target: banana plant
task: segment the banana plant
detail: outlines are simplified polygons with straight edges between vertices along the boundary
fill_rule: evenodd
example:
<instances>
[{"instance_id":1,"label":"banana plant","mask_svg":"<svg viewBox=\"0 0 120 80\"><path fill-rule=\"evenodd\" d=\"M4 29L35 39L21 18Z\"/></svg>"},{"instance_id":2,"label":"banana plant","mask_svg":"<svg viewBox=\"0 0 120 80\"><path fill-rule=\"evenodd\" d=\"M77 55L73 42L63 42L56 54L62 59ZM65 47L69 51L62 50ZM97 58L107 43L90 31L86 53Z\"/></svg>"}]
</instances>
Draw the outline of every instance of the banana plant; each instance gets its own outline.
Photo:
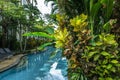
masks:
<instances>
[{"instance_id":1,"label":"banana plant","mask_svg":"<svg viewBox=\"0 0 120 80\"><path fill-rule=\"evenodd\" d=\"M47 46L54 44L54 42L55 38L53 34L50 33L53 33L54 30L51 28L49 27L47 28L43 31L39 32L41 31L37 32L28 32L22 35L24 36L31 37L31 36L34 37L41 37L49 39L51 39L51 41L43 44L38 47L38 50L42 50L43 49ZM48 30L47 31L47 29L48 29Z\"/></svg>"},{"instance_id":2,"label":"banana plant","mask_svg":"<svg viewBox=\"0 0 120 80\"><path fill-rule=\"evenodd\" d=\"M100 0L100 4L101 3L103 8L102 8L104 12L105 16L104 14L104 17L106 23L110 18L113 10L114 2L116 0Z\"/></svg>"},{"instance_id":3,"label":"banana plant","mask_svg":"<svg viewBox=\"0 0 120 80\"><path fill-rule=\"evenodd\" d=\"M114 4L114 0L84 0L85 10L85 11L89 16L89 24L91 31L91 35L100 33L104 30L101 29L104 29L100 26L102 26L109 21L109 20L111 16Z\"/></svg>"}]
</instances>

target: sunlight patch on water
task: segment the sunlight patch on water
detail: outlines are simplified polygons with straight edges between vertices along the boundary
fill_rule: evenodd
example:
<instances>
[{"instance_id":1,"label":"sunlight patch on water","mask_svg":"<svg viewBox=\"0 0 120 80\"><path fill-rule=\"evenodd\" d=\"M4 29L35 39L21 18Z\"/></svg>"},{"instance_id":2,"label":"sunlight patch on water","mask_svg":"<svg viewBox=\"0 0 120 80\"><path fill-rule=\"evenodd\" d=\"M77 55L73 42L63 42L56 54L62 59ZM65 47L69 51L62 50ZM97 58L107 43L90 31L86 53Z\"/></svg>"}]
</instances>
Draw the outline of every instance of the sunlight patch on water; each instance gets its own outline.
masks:
<instances>
[{"instance_id":1,"label":"sunlight patch on water","mask_svg":"<svg viewBox=\"0 0 120 80\"><path fill-rule=\"evenodd\" d=\"M46 79L53 80L65 80L64 75L63 77L62 73L60 69L56 69L58 64L58 62L54 62L51 66L51 68L48 74L46 74L48 75L43 78L37 77L36 76L36 80L48 80Z\"/></svg>"}]
</instances>

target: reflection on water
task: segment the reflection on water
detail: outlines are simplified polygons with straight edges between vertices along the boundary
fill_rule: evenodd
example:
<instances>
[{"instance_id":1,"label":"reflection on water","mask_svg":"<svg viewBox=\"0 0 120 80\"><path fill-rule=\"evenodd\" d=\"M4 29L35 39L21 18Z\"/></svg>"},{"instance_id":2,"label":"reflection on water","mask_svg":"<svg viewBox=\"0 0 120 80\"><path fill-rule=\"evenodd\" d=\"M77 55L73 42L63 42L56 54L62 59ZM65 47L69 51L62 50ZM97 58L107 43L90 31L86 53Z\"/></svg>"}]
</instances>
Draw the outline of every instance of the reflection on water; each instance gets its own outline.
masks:
<instances>
[{"instance_id":1,"label":"reflection on water","mask_svg":"<svg viewBox=\"0 0 120 80\"><path fill-rule=\"evenodd\" d=\"M55 57L51 58L50 57L50 53L55 50L53 47L48 47L48 49L46 51L40 52L37 54L32 54L28 55L25 59L26 62L25 62L24 66L19 66L18 68L18 66L8 70L2 73L0 73L0 80L67 80L67 77L65 77L67 74L67 64L66 59L61 57L61 51L59 51Z\"/></svg>"},{"instance_id":2,"label":"reflection on water","mask_svg":"<svg viewBox=\"0 0 120 80\"><path fill-rule=\"evenodd\" d=\"M28 64L27 56L24 56L16 67L16 69L18 69L26 67Z\"/></svg>"}]
</instances>

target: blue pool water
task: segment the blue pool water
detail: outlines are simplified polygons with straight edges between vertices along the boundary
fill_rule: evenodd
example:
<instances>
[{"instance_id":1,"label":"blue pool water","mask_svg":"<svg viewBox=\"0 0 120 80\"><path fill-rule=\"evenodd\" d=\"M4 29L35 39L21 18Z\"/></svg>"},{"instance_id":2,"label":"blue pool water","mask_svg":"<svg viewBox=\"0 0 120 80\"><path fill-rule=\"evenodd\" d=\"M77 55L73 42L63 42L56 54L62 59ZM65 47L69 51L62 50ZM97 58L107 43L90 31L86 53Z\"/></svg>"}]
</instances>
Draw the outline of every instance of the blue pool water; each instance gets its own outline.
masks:
<instances>
[{"instance_id":1,"label":"blue pool water","mask_svg":"<svg viewBox=\"0 0 120 80\"><path fill-rule=\"evenodd\" d=\"M36 54L30 54L26 56L25 55L24 65L20 65L20 64L4 72L0 73L0 80L67 80L67 76L66 78L67 72L67 62L65 58L61 57L61 51L60 51L55 55L57 56L52 56L51 58L50 54L51 56L51 52L52 52L56 49L52 47L47 47L47 50L40 52Z\"/></svg>"}]
</instances>

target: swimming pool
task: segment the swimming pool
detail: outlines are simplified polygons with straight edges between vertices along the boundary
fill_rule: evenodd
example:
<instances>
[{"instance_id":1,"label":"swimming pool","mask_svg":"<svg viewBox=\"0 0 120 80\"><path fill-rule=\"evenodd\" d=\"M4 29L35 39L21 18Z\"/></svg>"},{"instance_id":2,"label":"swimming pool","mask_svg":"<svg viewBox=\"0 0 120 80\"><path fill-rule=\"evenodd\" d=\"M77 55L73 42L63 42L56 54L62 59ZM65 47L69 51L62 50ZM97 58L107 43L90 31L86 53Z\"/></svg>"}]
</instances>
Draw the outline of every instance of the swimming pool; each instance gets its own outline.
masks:
<instances>
[{"instance_id":1,"label":"swimming pool","mask_svg":"<svg viewBox=\"0 0 120 80\"><path fill-rule=\"evenodd\" d=\"M22 61L24 61L24 65L20 65L20 64L4 72L0 73L0 80L67 80L67 76L66 78L67 72L67 62L65 58L61 57L61 51L58 52L54 57L50 57L51 53L52 52L56 49L52 47L47 47L47 49L45 51L39 52L36 54L30 54L24 57L25 60Z\"/></svg>"}]
</instances>

